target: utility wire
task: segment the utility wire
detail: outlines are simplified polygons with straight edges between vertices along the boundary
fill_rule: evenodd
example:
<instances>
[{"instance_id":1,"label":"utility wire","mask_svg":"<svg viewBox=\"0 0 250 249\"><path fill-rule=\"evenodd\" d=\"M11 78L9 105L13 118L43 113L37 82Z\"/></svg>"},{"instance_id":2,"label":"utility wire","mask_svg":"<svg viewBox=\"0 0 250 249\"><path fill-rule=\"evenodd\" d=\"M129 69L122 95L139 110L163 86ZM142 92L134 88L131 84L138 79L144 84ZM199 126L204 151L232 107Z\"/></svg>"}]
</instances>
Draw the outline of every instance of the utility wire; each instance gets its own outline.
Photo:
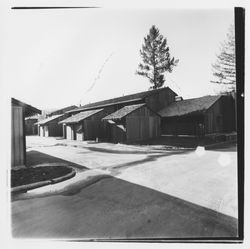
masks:
<instances>
[{"instance_id":1,"label":"utility wire","mask_svg":"<svg viewBox=\"0 0 250 249\"><path fill-rule=\"evenodd\" d=\"M93 82L89 88L84 92L84 95L91 91L93 89L97 82L100 78L102 72L105 66L112 56L113 56L114 52L112 52L105 60L98 72L96 77L95 77ZM81 103L81 102L84 97L80 99L80 105Z\"/></svg>"}]
</instances>

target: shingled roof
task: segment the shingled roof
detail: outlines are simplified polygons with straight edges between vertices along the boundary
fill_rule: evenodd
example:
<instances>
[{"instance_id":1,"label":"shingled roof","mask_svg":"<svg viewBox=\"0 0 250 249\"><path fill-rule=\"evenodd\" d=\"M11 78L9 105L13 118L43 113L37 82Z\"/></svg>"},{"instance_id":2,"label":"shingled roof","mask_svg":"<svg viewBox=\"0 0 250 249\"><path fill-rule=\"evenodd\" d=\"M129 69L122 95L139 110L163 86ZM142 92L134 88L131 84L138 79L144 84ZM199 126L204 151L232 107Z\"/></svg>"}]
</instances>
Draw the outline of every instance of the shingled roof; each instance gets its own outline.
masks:
<instances>
[{"instance_id":1,"label":"shingled roof","mask_svg":"<svg viewBox=\"0 0 250 249\"><path fill-rule=\"evenodd\" d=\"M36 123L36 124L43 125L44 125L64 115L62 114L60 115L55 115L42 120Z\"/></svg>"},{"instance_id":2,"label":"shingled roof","mask_svg":"<svg viewBox=\"0 0 250 249\"><path fill-rule=\"evenodd\" d=\"M139 104L126 106L107 116L102 119L104 120L108 120L112 119L110 120L120 119L126 116L132 112L136 110L141 107L146 105L144 102L143 104Z\"/></svg>"},{"instance_id":3,"label":"shingled roof","mask_svg":"<svg viewBox=\"0 0 250 249\"><path fill-rule=\"evenodd\" d=\"M59 122L60 123L77 123L97 113L103 110L104 109L98 109L96 110L84 111L72 116L65 119Z\"/></svg>"},{"instance_id":4,"label":"shingled roof","mask_svg":"<svg viewBox=\"0 0 250 249\"><path fill-rule=\"evenodd\" d=\"M39 114L34 114L36 115L26 117L25 120L32 120L33 119L38 120L39 119L41 115Z\"/></svg>"},{"instance_id":5,"label":"shingled roof","mask_svg":"<svg viewBox=\"0 0 250 249\"><path fill-rule=\"evenodd\" d=\"M68 113L82 110L86 110L96 108L100 108L111 105L116 104L126 103L138 101L138 102L144 99L145 98L157 93L161 91L165 91L167 89L172 91L169 87L165 87L163 88L147 91L141 92L133 94L127 95L120 97L110 99L96 102L94 103L87 104L74 110L68 111Z\"/></svg>"},{"instance_id":6,"label":"shingled roof","mask_svg":"<svg viewBox=\"0 0 250 249\"><path fill-rule=\"evenodd\" d=\"M209 109L209 108L222 96L219 95L215 96L207 96L179 101L171 103L170 105L164 108L158 112L162 117L167 117L180 116L192 114L197 113L202 113Z\"/></svg>"}]
</instances>

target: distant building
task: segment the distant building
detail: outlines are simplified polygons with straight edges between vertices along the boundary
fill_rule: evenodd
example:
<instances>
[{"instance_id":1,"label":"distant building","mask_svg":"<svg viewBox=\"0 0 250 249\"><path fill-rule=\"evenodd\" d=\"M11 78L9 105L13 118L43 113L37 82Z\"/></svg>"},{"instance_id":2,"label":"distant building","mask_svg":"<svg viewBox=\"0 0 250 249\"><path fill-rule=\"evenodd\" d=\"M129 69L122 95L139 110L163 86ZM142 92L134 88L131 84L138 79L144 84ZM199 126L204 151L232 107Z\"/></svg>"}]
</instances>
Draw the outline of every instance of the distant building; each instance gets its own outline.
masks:
<instances>
[{"instance_id":1,"label":"distant building","mask_svg":"<svg viewBox=\"0 0 250 249\"><path fill-rule=\"evenodd\" d=\"M95 128L95 132L93 134L93 129L86 128L87 119L85 122L85 128L80 131L84 133L84 139L93 138L99 134L99 138L107 139L109 141L129 142L149 139L159 135L159 116L156 112L174 102L177 94L168 87L154 90L142 92L97 102L85 105L67 112L69 115L80 113L79 117L86 112L102 109L102 114L106 113L106 116L110 114L109 119L102 115L93 117L99 128ZM73 134L76 134L77 125L69 124L68 122L67 127L68 131L70 126L73 130ZM123 126L126 126L126 132L122 131L120 122L121 121ZM133 117L133 122L134 128L131 127L132 123L128 120ZM132 129L138 129L138 135L136 132L132 132ZM118 118L122 111L125 116ZM70 139L76 139L77 135L73 135ZM136 119L134 115L138 115ZM112 122L113 126L109 126ZM102 120L103 125L100 125ZM132 113L129 112L133 109ZM112 120L110 117L113 116Z\"/></svg>"},{"instance_id":2,"label":"distant building","mask_svg":"<svg viewBox=\"0 0 250 249\"><path fill-rule=\"evenodd\" d=\"M45 118L41 120L34 124L38 126L38 135L42 137L62 137L63 135L63 126L59 122L69 116L70 115L65 113L78 107L74 105L59 109L46 114L46 118Z\"/></svg>"},{"instance_id":3,"label":"distant building","mask_svg":"<svg viewBox=\"0 0 250 249\"><path fill-rule=\"evenodd\" d=\"M145 103L151 109L156 112L160 110L165 107L171 103L175 101L175 96L177 96L177 94L168 87L164 87L159 89L141 92L120 97L114 98L85 105L72 110L67 112L71 114L83 111L91 110L96 109L105 108L105 110L109 110L111 112L117 111L118 110L125 106L130 105Z\"/></svg>"},{"instance_id":4,"label":"distant building","mask_svg":"<svg viewBox=\"0 0 250 249\"><path fill-rule=\"evenodd\" d=\"M60 122L64 124L64 137L68 139L77 140L91 140L98 138L116 143L119 142L130 143L150 139L158 136L161 134L202 136L207 134L220 133L225 133L235 131L235 101L231 95L206 96L198 98L184 100L168 87L154 90L142 92L97 102L85 105L66 112L69 115L74 115Z\"/></svg>"},{"instance_id":5,"label":"distant building","mask_svg":"<svg viewBox=\"0 0 250 249\"><path fill-rule=\"evenodd\" d=\"M235 102L232 96L216 95L218 96L204 96L204 97L181 100L172 103L161 110L159 112L162 118L161 123L161 129L163 134L180 135L203 135L215 133L223 133L235 131Z\"/></svg>"},{"instance_id":6,"label":"distant building","mask_svg":"<svg viewBox=\"0 0 250 249\"><path fill-rule=\"evenodd\" d=\"M51 116L63 114L69 111L76 109L77 107L76 105L73 105L59 109L57 109L53 111L46 114L47 117L51 117Z\"/></svg>"},{"instance_id":7,"label":"distant building","mask_svg":"<svg viewBox=\"0 0 250 249\"><path fill-rule=\"evenodd\" d=\"M11 121L12 125L11 134L11 165L12 167L25 165L26 161L26 143L25 134L26 136L25 129L25 117L27 117L31 116L35 114L40 114L41 110L20 101L12 97L11 102L11 107L12 117Z\"/></svg>"},{"instance_id":8,"label":"distant building","mask_svg":"<svg viewBox=\"0 0 250 249\"><path fill-rule=\"evenodd\" d=\"M59 115L54 115L40 121L36 123L38 126L38 132L39 136L44 137L48 137L50 136L55 137L59 137L63 136L63 134L62 125L58 123L60 121L65 118L63 114Z\"/></svg>"},{"instance_id":9,"label":"distant building","mask_svg":"<svg viewBox=\"0 0 250 249\"><path fill-rule=\"evenodd\" d=\"M26 117L25 120L25 127L26 135L38 135L38 128L36 123L44 118L43 117L42 115L32 115L34 116Z\"/></svg>"},{"instance_id":10,"label":"distant building","mask_svg":"<svg viewBox=\"0 0 250 249\"><path fill-rule=\"evenodd\" d=\"M105 136L104 124L101 119L107 115L107 113L103 110L105 109L97 109L95 110L83 111L65 119L60 122L59 123L59 124L63 124L63 130L64 138L72 140L80 140L78 141L87 140L94 140L97 138L104 138Z\"/></svg>"}]
</instances>

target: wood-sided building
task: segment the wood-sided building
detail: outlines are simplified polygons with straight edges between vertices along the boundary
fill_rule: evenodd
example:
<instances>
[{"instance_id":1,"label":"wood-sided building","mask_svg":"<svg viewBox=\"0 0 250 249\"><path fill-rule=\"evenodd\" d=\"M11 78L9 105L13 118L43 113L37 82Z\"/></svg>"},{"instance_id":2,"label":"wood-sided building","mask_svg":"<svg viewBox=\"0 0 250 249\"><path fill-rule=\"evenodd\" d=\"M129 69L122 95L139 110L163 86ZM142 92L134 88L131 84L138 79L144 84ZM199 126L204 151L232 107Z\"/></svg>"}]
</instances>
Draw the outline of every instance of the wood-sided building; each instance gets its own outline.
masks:
<instances>
[{"instance_id":1,"label":"wood-sided building","mask_svg":"<svg viewBox=\"0 0 250 249\"><path fill-rule=\"evenodd\" d=\"M42 120L42 116L40 115L32 115L34 116L26 117L25 120L25 127L26 135L38 135L38 128L36 123L41 120Z\"/></svg>"},{"instance_id":2,"label":"wood-sided building","mask_svg":"<svg viewBox=\"0 0 250 249\"><path fill-rule=\"evenodd\" d=\"M51 116L64 114L69 111L76 109L77 107L76 105L73 105L69 106L59 109L56 110L48 113L47 112L46 117L51 117Z\"/></svg>"},{"instance_id":3,"label":"wood-sided building","mask_svg":"<svg viewBox=\"0 0 250 249\"><path fill-rule=\"evenodd\" d=\"M176 93L168 87L164 87L159 89L141 92L120 97L109 99L88 104L85 105L72 110L67 112L67 113L72 114L83 111L98 109L103 108L108 112L111 113L116 111L127 105L132 105L145 103L150 109L156 112L167 106L171 103L175 101Z\"/></svg>"},{"instance_id":4,"label":"wood-sided building","mask_svg":"<svg viewBox=\"0 0 250 249\"><path fill-rule=\"evenodd\" d=\"M11 102L11 112L12 116L11 123L12 127L11 132L11 167L22 166L24 166L26 162L26 143L25 134L26 136L25 129L25 117L31 116L35 114L40 114L41 112L42 111L32 106L22 102L12 97Z\"/></svg>"},{"instance_id":5,"label":"wood-sided building","mask_svg":"<svg viewBox=\"0 0 250 249\"><path fill-rule=\"evenodd\" d=\"M63 124L63 137L70 140L76 140L80 141L87 140L94 140L97 138L105 138L105 134L104 125L102 121L103 116L104 118L107 114L104 109L97 109L95 110L83 111L65 119L58 123Z\"/></svg>"},{"instance_id":6,"label":"wood-sided building","mask_svg":"<svg viewBox=\"0 0 250 249\"><path fill-rule=\"evenodd\" d=\"M64 114L58 115L54 115L40 121L36 123L38 126L38 135L42 137L50 137L48 136L57 137L62 137L63 135L63 131L62 124L57 123L59 122L65 118Z\"/></svg>"},{"instance_id":7,"label":"wood-sided building","mask_svg":"<svg viewBox=\"0 0 250 249\"><path fill-rule=\"evenodd\" d=\"M118 123L118 126L114 125L115 128L110 128L106 121L104 126L106 137L103 139L107 139L109 141L127 141L125 142L145 140L149 138L154 137L158 135L158 131L154 134L153 130L159 128L153 128L158 126L159 116L155 113L164 107L168 106L170 104L175 101L177 94L168 87L164 87L159 89L148 91L141 92L120 97L110 99L88 104L67 112L70 115L86 111L101 109L108 114L114 113L117 111L122 109L124 111L130 108L127 106L144 105L146 106L141 109L143 110L148 107L150 111L147 112L152 114L147 114L145 113L144 117L147 122L157 122L154 124L150 123L144 124L145 129L142 124L137 123L138 127L142 127L143 132L148 128L153 134L145 132L145 137L143 137L141 133L138 138L136 135L131 135L132 129L131 131L129 127L129 132L123 132ZM124 125L130 127L129 118L124 117ZM116 121L110 119L109 123L116 122L119 120L115 119ZM106 135L111 132L112 129L113 135ZM150 119L145 117L150 115ZM114 134L118 136L116 139ZM125 136L125 140L121 138ZM127 135L121 135L122 133ZM141 115L141 120L143 115ZM154 115L154 119L152 118Z\"/></svg>"},{"instance_id":8,"label":"wood-sided building","mask_svg":"<svg viewBox=\"0 0 250 249\"><path fill-rule=\"evenodd\" d=\"M71 106L66 107L59 109L58 109L47 114L45 118L35 123L37 125L38 129L38 135L42 137L51 137L49 136L56 137L62 137L63 135L63 125L59 123L62 120L70 116L70 114L67 114L68 111L73 110L77 108L77 106L73 105Z\"/></svg>"},{"instance_id":9,"label":"wood-sided building","mask_svg":"<svg viewBox=\"0 0 250 249\"><path fill-rule=\"evenodd\" d=\"M205 96L203 97L177 101L173 103L159 111L159 113L162 117L161 124L161 128L162 134L179 135L195 135L202 136L207 134L220 133L225 133L235 131L235 101L232 96L216 95L218 96Z\"/></svg>"},{"instance_id":10,"label":"wood-sided building","mask_svg":"<svg viewBox=\"0 0 250 249\"><path fill-rule=\"evenodd\" d=\"M145 140L157 137L160 135L160 117L157 113L152 110L144 103L140 104L126 106L107 116L103 118L106 126L106 134L108 141L115 143L131 143Z\"/></svg>"}]
</instances>

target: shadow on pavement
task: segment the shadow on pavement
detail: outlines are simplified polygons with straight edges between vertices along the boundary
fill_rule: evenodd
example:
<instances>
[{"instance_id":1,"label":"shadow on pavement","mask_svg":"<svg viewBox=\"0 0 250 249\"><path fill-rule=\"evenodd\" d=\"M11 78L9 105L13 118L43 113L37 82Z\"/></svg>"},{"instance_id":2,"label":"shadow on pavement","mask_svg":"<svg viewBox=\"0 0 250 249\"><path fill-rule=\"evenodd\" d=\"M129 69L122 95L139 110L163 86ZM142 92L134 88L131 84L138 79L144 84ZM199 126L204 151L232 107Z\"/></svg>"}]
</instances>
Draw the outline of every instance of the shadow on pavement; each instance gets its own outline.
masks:
<instances>
[{"instance_id":1,"label":"shadow on pavement","mask_svg":"<svg viewBox=\"0 0 250 249\"><path fill-rule=\"evenodd\" d=\"M49 194L38 198L34 197L26 199L16 199L12 204L12 231L14 237L27 238L92 238L97 239L156 238L166 239L169 238L225 238L237 237L238 225L237 219L195 204L152 189L111 176L107 177L103 177L86 185L86 182L77 182L58 194ZM29 151L27 154L27 165L31 166L44 163L63 163L74 167L81 170L87 168L69 161L36 151ZM125 167L129 167L156 160L161 157L170 156L176 154L188 153L191 151L177 151L175 152L169 152L159 153L155 155L149 155L144 159L118 165L112 168L115 170Z\"/></svg>"},{"instance_id":2,"label":"shadow on pavement","mask_svg":"<svg viewBox=\"0 0 250 249\"><path fill-rule=\"evenodd\" d=\"M119 164L111 168L109 167L105 167L101 169L111 169L112 174L113 173L120 172L116 170L127 168L134 166L140 165L144 163L155 161L159 158L163 157L167 157L178 154L184 154L191 153L191 151L189 149L188 151L184 151L166 152L161 154L153 155L148 155L146 158L135 161L130 162L126 163Z\"/></svg>"},{"instance_id":3,"label":"shadow on pavement","mask_svg":"<svg viewBox=\"0 0 250 249\"><path fill-rule=\"evenodd\" d=\"M71 238L115 239L162 238L160 239L175 238L226 238L237 237L237 219L198 205L183 200L155 190L114 177L110 177L98 181L84 188L78 185L75 191L69 190L69 193L65 192L58 195L23 200L17 201L12 203L12 231L14 237L25 238Z\"/></svg>"},{"instance_id":4,"label":"shadow on pavement","mask_svg":"<svg viewBox=\"0 0 250 249\"><path fill-rule=\"evenodd\" d=\"M26 154L26 166L31 167L29 166L34 166L39 164L54 163L61 163L66 164L75 168L79 170L84 170L88 169L87 167L62 159L57 157L51 156L47 154L32 150L33 151L28 151Z\"/></svg>"},{"instance_id":5,"label":"shadow on pavement","mask_svg":"<svg viewBox=\"0 0 250 249\"><path fill-rule=\"evenodd\" d=\"M147 151L131 150L116 150L104 148L90 147L85 147L85 149L87 149L91 151L98 152L106 153L117 154L147 154L164 153L164 154L167 153L169 152L161 151L157 150L152 151ZM175 150L173 153L181 153L186 152L186 150ZM172 153L172 152L170 152L168 153ZM190 151L189 149L188 151Z\"/></svg>"}]
</instances>

